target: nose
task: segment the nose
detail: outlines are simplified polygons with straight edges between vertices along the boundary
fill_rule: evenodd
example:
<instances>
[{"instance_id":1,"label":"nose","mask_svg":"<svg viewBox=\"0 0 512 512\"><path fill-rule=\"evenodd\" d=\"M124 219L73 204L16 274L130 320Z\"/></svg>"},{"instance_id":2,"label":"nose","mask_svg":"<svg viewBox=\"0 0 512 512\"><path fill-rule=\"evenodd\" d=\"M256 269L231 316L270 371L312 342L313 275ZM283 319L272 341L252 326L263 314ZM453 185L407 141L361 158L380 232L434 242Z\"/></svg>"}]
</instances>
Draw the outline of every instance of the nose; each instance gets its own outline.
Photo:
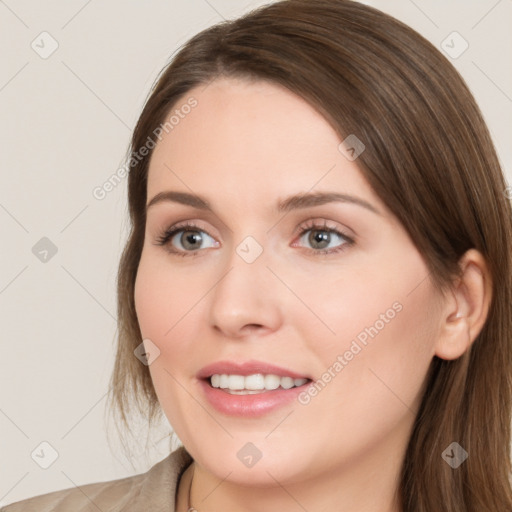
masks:
<instances>
[{"instance_id":1,"label":"nose","mask_svg":"<svg viewBox=\"0 0 512 512\"><path fill-rule=\"evenodd\" d=\"M263 335L278 330L282 322L283 315L281 298L283 293L279 288L280 283L266 265L269 261L265 249L256 260L250 262L239 255L234 247L222 270L222 274L211 292L209 305L210 325L226 337L238 339L257 333Z\"/></svg>"}]
</instances>

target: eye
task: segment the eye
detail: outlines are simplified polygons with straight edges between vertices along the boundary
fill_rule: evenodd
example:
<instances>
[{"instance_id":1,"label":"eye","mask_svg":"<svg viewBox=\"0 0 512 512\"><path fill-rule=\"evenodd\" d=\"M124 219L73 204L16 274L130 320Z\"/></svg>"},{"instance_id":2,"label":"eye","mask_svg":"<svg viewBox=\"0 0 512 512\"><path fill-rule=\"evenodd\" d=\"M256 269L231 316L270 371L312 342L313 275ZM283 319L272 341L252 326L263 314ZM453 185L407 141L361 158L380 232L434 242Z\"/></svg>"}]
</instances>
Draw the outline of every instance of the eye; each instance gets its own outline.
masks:
<instances>
[{"instance_id":1,"label":"eye","mask_svg":"<svg viewBox=\"0 0 512 512\"><path fill-rule=\"evenodd\" d=\"M166 246L168 251L179 256L197 256L201 249L216 247L221 245L203 229L195 224L189 222L185 222L173 226L165 230L156 240L155 245ZM310 221L298 227L301 245L305 243L310 245L309 251L316 255L337 253L355 244L355 240L339 229L328 226L327 222ZM299 245L295 242L291 246L296 247ZM203 243L210 244L204 247Z\"/></svg>"},{"instance_id":2,"label":"eye","mask_svg":"<svg viewBox=\"0 0 512 512\"><path fill-rule=\"evenodd\" d=\"M165 231L157 238L156 245L164 246L168 246L169 252L182 256L194 256L198 250L210 247L218 247L219 243L204 230L194 224L188 222L173 226ZM202 244L209 241L210 245L206 247Z\"/></svg>"},{"instance_id":3,"label":"eye","mask_svg":"<svg viewBox=\"0 0 512 512\"><path fill-rule=\"evenodd\" d=\"M353 245L355 241L340 230L333 227L329 227L326 221L322 224L311 220L309 223L300 226L300 239L303 243L310 244L310 250L317 254L327 254L339 252ZM292 246L297 246L295 242Z\"/></svg>"}]
</instances>

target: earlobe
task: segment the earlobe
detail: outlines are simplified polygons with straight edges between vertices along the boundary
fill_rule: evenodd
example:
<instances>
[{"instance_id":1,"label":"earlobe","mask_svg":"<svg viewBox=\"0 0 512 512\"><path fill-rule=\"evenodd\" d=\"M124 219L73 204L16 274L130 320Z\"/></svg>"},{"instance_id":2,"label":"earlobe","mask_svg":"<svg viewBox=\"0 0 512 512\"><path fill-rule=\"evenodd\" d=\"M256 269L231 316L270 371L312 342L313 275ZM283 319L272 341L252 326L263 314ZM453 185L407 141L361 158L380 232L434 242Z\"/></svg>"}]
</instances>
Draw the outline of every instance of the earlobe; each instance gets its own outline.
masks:
<instances>
[{"instance_id":1,"label":"earlobe","mask_svg":"<svg viewBox=\"0 0 512 512\"><path fill-rule=\"evenodd\" d=\"M487 317L492 295L492 285L490 275L484 258L481 253L474 249L469 249L460 260L461 276L457 278L451 290L451 300L446 298L439 335L436 345L435 355L443 359L452 360L462 356L470 347L482 329Z\"/></svg>"}]
</instances>

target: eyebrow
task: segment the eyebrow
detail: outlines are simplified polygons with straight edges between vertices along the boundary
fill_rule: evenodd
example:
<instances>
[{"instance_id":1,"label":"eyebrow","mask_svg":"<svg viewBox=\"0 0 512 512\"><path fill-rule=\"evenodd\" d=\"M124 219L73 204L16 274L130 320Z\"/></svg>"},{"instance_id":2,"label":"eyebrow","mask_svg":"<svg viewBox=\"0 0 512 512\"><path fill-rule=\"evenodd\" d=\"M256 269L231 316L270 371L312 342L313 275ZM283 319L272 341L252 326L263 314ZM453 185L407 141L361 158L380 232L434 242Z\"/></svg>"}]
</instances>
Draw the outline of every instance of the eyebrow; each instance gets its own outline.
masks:
<instances>
[{"instance_id":1,"label":"eyebrow","mask_svg":"<svg viewBox=\"0 0 512 512\"><path fill-rule=\"evenodd\" d=\"M370 203L363 199L352 195L334 192L318 192L314 193L305 193L293 195L278 202L277 207L277 212L282 213L286 213L293 210L323 205L333 202L351 203L362 207L378 215L382 215L381 212ZM206 199L198 195L175 191L163 191L154 196L146 206L146 213L152 205L164 202L173 202L194 207L201 210L205 210L213 212L211 205Z\"/></svg>"}]
</instances>

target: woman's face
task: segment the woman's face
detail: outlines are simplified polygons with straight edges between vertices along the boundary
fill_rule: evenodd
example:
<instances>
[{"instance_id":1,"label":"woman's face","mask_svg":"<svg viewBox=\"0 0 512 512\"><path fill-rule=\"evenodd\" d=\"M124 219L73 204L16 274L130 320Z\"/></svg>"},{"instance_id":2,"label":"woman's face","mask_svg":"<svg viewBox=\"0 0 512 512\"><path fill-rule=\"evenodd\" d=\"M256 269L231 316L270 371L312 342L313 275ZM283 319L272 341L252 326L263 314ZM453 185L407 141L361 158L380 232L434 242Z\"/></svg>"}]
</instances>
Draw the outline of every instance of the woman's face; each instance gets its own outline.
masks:
<instances>
[{"instance_id":1,"label":"woman's face","mask_svg":"<svg viewBox=\"0 0 512 512\"><path fill-rule=\"evenodd\" d=\"M422 258L401 225L371 189L358 168L357 151L339 151L341 141L327 121L306 102L280 86L222 78L192 90L172 110L180 112L153 151L148 178L147 203L162 192L171 191L203 198L211 209L177 200L157 201L148 208L145 240L135 287L136 312L149 352L161 351L149 368L159 401L173 429L199 465L219 478L252 485L299 482L335 470L366 474L382 462L387 467L403 457L439 329L439 301ZM289 373L312 380L301 387L240 396L213 388L198 375L206 366L225 361L236 363L255 361L278 366L282 370L248 368L248 373ZM166 230L175 226L183 228L161 245L156 243ZM321 194L345 194L371 206L339 200ZM236 370L217 368L205 372L236 374ZM310 199L288 201L301 194ZM230 380L235 388L239 378Z\"/></svg>"}]
</instances>

